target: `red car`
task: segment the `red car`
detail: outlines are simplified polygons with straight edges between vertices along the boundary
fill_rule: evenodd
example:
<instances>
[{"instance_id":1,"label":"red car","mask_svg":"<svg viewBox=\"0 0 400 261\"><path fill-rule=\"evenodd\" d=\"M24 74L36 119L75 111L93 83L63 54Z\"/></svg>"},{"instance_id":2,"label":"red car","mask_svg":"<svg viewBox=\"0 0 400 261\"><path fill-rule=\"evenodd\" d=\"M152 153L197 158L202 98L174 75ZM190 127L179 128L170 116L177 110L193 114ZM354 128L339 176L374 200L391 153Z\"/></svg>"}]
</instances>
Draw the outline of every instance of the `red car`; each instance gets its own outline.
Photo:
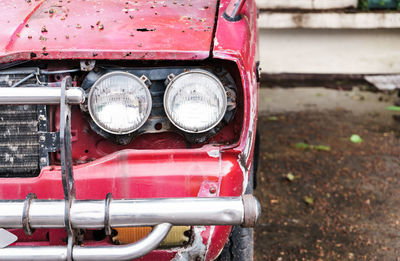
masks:
<instances>
[{"instance_id":1,"label":"red car","mask_svg":"<svg viewBox=\"0 0 400 261\"><path fill-rule=\"evenodd\" d=\"M131 0L127 1L109 0L6 0L0 6L0 195L0 260L146 260L253 260L252 228L260 215L260 206L252 193L255 181L256 153L257 97L259 83L256 17L257 12L254 0Z\"/></svg>"}]
</instances>

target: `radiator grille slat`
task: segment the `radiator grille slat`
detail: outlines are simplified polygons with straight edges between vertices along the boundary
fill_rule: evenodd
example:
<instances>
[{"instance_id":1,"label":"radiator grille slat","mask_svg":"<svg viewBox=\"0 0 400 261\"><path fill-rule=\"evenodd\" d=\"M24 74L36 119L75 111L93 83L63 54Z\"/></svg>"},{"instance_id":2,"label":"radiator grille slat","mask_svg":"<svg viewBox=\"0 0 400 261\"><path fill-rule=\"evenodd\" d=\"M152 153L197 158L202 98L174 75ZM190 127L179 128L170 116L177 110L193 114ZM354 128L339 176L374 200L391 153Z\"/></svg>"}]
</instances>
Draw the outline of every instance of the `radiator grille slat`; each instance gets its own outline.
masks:
<instances>
[{"instance_id":1,"label":"radiator grille slat","mask_svg":"<svg viewBox=\"0 0 400 261\"><path fill-rule=\"evenodd\" d=\"M26 177L38 175L40 171L39 164L38 124L37 105L2 105L0 108L0 177Z\"/></svg>"}]
</instances>

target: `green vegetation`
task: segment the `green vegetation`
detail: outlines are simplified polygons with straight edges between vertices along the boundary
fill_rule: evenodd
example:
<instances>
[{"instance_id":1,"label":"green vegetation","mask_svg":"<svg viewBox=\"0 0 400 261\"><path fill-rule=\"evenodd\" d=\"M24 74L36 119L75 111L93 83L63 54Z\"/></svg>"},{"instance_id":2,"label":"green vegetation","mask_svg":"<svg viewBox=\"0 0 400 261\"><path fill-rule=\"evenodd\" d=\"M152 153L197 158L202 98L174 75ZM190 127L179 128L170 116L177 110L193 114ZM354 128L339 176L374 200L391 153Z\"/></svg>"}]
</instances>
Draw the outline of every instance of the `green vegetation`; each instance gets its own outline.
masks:
<instances>
[{"instance_id":1,"label":"green vegetation","mask_svg":"<svg viewBox=\"0 0 400 261\"><path fill-rule=\"evenodd\" d=\"M400 1L398 0L359 0L359 9L364 10L384 9L393 10L400 10Z\"/></svg>"}]
</instances>

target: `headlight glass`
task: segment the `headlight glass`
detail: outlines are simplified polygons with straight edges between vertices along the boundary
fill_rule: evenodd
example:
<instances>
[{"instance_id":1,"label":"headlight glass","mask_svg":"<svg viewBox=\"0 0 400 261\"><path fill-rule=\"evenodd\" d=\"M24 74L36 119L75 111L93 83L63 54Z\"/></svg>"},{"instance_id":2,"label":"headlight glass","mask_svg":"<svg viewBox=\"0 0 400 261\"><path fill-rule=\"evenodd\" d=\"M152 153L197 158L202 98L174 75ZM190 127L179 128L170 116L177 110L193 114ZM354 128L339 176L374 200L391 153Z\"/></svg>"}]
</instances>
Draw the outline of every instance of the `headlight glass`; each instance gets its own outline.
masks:
<instances>
[{"instance_id":1,"label":"headlight glass","mask_svg":"<svg viewBox=\"0 0 400 261\"><path fill-rule=\"evenodd\" d=\"M102 129L113 134L128 134L140 128L146 121L150 115L152 104L151 95L146 85L137 77L129 73L123 72L112 72L104 75L97 80L92 87L89 93L88 102L89 112L94 122Z\"/></svg>"},{"instance_id":2,"label":"headlight glass","mask_svg":"<svg viewBox=\"0 0 400 261\"><path fill-rule=\"evenodd\" d=\"M167 115L171 122L178 128L184 131L192 133L198 133L205 132L215 127L222 119L225 113L227 105L227 98L225 90L222 84L217 77L207 71L201 70L186 72L179 75L172 79L168 85L164 97L164 107Z\"/></svg>"}]
</instances>

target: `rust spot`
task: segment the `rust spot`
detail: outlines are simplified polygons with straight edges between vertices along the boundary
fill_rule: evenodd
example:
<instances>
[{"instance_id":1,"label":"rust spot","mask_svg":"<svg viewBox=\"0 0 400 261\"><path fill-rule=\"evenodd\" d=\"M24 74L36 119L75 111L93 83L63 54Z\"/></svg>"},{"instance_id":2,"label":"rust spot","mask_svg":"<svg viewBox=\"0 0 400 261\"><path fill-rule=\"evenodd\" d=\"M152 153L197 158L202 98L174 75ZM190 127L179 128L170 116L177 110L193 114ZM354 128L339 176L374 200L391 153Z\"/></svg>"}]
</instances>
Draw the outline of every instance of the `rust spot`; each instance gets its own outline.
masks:
<instances>
[{"instance_id":1,"label":"rust spot","mask_svg":"<svg viewBox=\"0 0 400 261\"><path fill-rule=\"evenodd\" d=\"M79 24L77 24L76 27L78 29L82 28L83 27Z\"/></svg>"},{"instance_id":2,"label":"rust spot","mask_svg":"<svg viewBox=\"0 0 400 261\"><path fill-rule=\"evenodd\" d=\"M32 36L30 35L29 34L28 39L32 39Z\"/></svg>"},{"instance_id":3,"label":"rust spot","mask_svg":"<svg viewBox=\"0 0 400 261\"><path fill-rule=\"evenodd\" d=\"M42 26L41 31L43 33L47 33L48 31L46 27L47 26Z\"/></svg>"},{"instance_id":4,"label":"rust spot","mask_svg":"<svg viewBox=\"0 0 400 261\"><path fill-rule=\"evenodd\" d=\"M143 46L141 42L140 44L139 42L138 47L142 47Z\"/></svg>"},{"instance_id":5,"label":"rust spot","mask_svg":"<svg viewBox=\"0 0 400 261\"><path fill-rule=\"evenodd\" d=\"M135 17L133 15L129 15L129 18L132 19Z\"/></svg>"},{"instance_id":6,"label":"rust spot","mask_svg":"<svg viewBox=\"0 0 400 261\"><path fill-rule=\"evenodd\" d=\"M65 38L68 39L69 39L69 35L65 35Z\"/></svg>"},{"instance_id":7,"label":"rust spot","mask_svg":"<svg viewBox=\"0 0 400 261\"><path fill-rule=\"evenodd\" d=\"M25 27L29 28L29 24L25 24Z\"/></svg>"},{"instance_id":8,"label":"rust spot","mask_svg":"<svg viewBox=\"0 0 400 261\"><path fill-rule=\"evenodd\" d=\"M48 39L46 37L40 36L39 39L41 41L46 41Z\"/></svg>"},{"instance_id":9,"label":"rust spot","mask_svg":"<svg viewBox=\"0 0 400 261\"><path fill-rule=\"evenodd\" d=\"M101 24L98 26L99 30L104 30L104 26L105 25Z\"/></svg>"}]
</instances>

